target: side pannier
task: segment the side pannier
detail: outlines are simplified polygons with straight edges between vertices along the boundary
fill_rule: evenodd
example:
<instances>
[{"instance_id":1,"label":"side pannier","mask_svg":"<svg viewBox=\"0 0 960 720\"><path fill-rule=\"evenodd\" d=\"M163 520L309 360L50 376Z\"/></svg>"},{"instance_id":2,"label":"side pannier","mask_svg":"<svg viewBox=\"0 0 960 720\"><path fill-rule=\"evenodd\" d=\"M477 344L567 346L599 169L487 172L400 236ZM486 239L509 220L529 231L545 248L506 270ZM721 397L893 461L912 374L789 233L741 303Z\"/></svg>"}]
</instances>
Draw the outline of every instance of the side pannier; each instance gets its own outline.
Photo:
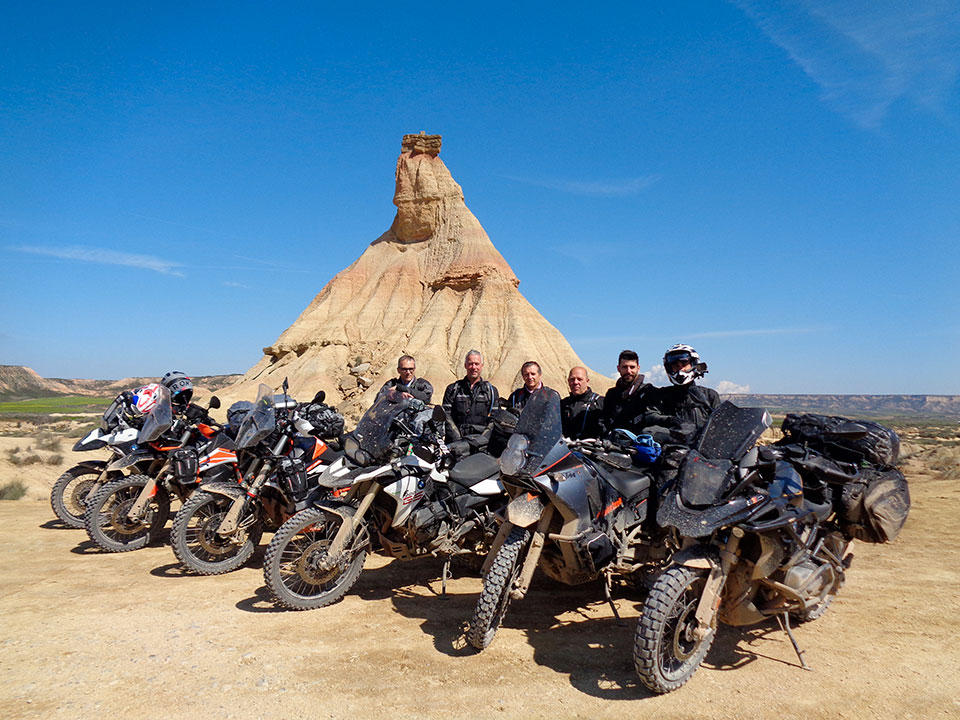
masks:
<instances>
[{"instance_id":1,"label":"side pannier","mask_svg":"<svg viewBox=\"0 0 960 720\"><path fill-rule=\"evenodd\" d=\"M785 444L799 443L805 444L829 457L843 462L864 463L880 466L894 466L899 459L900 441L896 432L875 422L866 420L852 420L844 417L813 414L791 414L786 415L782 424ZM866 432L859 437L849 431L855 426L861 426Z\"/></svg>"},{"instance_id":2,"label":"side pannier","mask_svg":"<svg viewBox=\"0 0 960 720\"><path fill-rule=\"evenodd\" d=\"M873 543L884 543L894 541L905 523L910 509L910 498L907 481L901 472L895 468L865 468L860 471L859 478L837 487L835 506L842 531L850 538Z\"/></svg>"}]
</instances>

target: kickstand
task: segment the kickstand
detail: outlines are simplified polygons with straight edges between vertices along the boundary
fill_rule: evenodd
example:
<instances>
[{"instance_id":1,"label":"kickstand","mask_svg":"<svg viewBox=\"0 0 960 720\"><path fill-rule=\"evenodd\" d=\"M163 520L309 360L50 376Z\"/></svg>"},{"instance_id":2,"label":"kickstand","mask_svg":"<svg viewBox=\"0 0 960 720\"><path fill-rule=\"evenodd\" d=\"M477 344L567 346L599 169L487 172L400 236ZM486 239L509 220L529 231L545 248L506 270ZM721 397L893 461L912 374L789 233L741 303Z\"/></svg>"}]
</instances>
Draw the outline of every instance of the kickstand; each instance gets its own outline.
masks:
<instances>
[{"instance_id":1,"label":"kickstand","mask_svg":"<svg viewBox=\"0 0 960 720\"><path fill-rule=\"evenodd\" d=\"M810 671L811 669L806 663L804 659L804 651L800 649L791 630L789 620L789 614L785 611L782 615L778 615L777 618L778 622L783 630L787 633L803 669Z\"/></svg>"},{"instance_id":2,"label":"kickstand","mask_svg":"<svg viewBox=\"0 0 960 720\"><path fill-rule=\"evenodd\" d=\"M450 557L446 557L444 560L441 579L442 579L442 586L441 595L445 596L446 592L447 580L449 576L450 562Z\"/></svg>"},{"instance_id":3,"label":"kickstand","mask_svg":"<svg viewBox=\"0 0 960 720\"><path fill-rule=\"evenodd\" d=\"M616 606L611 597L611 577L608 573L605 577L604 590L605 597L612 610L617 622L618 626L625 627L627 626L622 620L619 614Z\"/></svg>"}]
</instances>

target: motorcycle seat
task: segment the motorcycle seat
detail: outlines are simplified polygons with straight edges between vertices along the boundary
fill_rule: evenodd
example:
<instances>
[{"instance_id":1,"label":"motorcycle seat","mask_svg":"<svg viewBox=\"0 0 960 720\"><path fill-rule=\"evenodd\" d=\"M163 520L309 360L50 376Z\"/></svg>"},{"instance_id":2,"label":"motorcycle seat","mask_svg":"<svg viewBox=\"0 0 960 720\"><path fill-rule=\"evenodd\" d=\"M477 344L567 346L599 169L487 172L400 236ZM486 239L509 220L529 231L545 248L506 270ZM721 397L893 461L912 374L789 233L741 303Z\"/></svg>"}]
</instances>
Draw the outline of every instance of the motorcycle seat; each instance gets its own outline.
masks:
<instances>
[{"instance_id":1,"label":"motorcycle seat","mask_svg":"<svg viewBox=\"0 0 960 720\"><path fill-rule=\"evenodd\" d=\"M460 461L450 470L449 475L450 480L465 487L471 487L481 481L499 473L499 465L496 459L485 453L477 453L467 457Z\"/></svg>"},{"instance_id":2,"label":"motorcycle seat","mask_svg":"<svg viewBox=\"0 0 960 720\"><path fill-rule=\"evenodd\" d=\"M650 490L650 476L644 473L614 469L597 463L595 467L604 480L610 484L616 491L626 498L629 499L642 492Z\"/></svg>"}]
</instances>

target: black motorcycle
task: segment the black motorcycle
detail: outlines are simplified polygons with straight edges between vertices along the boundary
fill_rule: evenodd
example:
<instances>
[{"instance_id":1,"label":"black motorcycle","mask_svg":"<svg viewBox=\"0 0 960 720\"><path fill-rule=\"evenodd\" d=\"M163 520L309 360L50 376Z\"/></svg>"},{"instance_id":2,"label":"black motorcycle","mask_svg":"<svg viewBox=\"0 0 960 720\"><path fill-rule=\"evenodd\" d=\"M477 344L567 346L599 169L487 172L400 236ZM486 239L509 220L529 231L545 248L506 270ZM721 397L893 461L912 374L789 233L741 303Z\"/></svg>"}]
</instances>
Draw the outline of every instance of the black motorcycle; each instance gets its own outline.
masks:
<instances>
[{"instance_id":1,"label":"black motorcycle","mask_svg":"<svg viewBox=\"0 0 960 720\"><path fill-rule=\"evenodd\" d=\"M871 484L871 470L838 461L800 446L755 446L757 439L771 423L770 415L761 408L739 408L726 401L711 417L697 445L687 455L673 485L666 490L656 517L659 524L676 530L684 539L684 546L654 584L645 601L636 632L633 654L635 667L644 685L660 694L679 688L691 678L712 645L719 621L739 627L776 618L789 637L803 667L807 666L789 625L791 620L802 622L820 618L842 586L853 555L847 552L854 531L848 522L850 512L861 512L844 499L852 488ZM864 428L853 423L834 432L837 437L864 435Z\"/></svg>"}]
</instances>

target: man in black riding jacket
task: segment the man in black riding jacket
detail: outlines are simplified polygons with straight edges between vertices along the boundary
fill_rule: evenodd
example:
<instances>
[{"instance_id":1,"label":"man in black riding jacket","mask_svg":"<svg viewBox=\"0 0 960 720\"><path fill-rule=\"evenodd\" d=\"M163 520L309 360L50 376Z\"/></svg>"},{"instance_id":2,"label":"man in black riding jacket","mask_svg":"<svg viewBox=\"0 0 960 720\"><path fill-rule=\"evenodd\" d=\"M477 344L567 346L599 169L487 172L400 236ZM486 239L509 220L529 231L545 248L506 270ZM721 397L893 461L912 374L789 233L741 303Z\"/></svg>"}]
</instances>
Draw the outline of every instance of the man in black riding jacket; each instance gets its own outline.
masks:
<instances>
[{"instance_id":1,"label":"man in black riding jacket","mask_svg":"<svg viewBox=\"0 0 960 720\"><path fill-rule=\"evenodd\" d=\"M670 386L653 389L650 406L644 417L644 424L649 430L653 427L667 430L671 442L690 444L706 423L710 415L721 403L718 393L713 389L696 385L696 379L706 375L707 367L693 347L679 343L666 351L663 360L664 368L671 382ZM654 430L653 435L666 441L667 435Z\"/></svg>"},{"instance_id":2,"label":"man in black riding jacket","mask_svg":"<svg viewBox=\"0 0 960 720\"><path fill-rule=\"evenodd\" d=\"M542 377L542 372L538 363L534 361L526 361L521 368L521 376L525 385L512 392L507 401L508 408L515 410L522 410L532 395L543 388Z\"/></svg>"},{"instance_id":3,"label":"man in black riding jacket","mask_svg":"<svg viewBox=\"0 0 960 720\"><path fill-rule=\"evenodd\" d=\"M639 433L643 425L643 416L648 409L652 387L649 383L644 383L644 375L640 373L637 353L631 350L624 350L619 355L617 368L621 379L604 395L602 425L605 433L616 429L624 429Z\"/></svg>"},{"instance_id":4,"label":"man in black riding jacket","mask_svg":"<svg viewBox=\"0 0 960 720\"><path fill-rule=\"evenodd\" d=\"M407 398L415 398L428 405L432 399L433 389L431 383L424 378L415 376L416 366L415 359L409 355L404 355L399 358L397 368L399 377L388 380L379 391L377 396L378 400L388 392L393 391L396 400Z\"/></svg>"},{"instance_id":5,"label":"man in black riding jacket","mask_svg":"<svg viewBox=\"0 0 960 720\"><path fill-rule=\"evenodd\" d=\"M602 435L601 420L604 398L589 388L589 379L586 368L577 365L569 371L568 378L568 386L571 394L561 400L560 407L563 436L571 439L598 438Z\"/></svg>"},{"instance_id":6,"label":"man in black riding jacket","mask_svg":"<svg viewBox=\"0 0 960 720\"><path fill-rule=\"evenodd\" d=\"M466 373L465 377L447 386L443 398L442 405L458 431L463 436L480 434L487 428L490 412L496 405L500 395L497 388L481 377L483 362L481 352L471 349L466 355L464 365Z\"/></svg>"}]
</instances>

